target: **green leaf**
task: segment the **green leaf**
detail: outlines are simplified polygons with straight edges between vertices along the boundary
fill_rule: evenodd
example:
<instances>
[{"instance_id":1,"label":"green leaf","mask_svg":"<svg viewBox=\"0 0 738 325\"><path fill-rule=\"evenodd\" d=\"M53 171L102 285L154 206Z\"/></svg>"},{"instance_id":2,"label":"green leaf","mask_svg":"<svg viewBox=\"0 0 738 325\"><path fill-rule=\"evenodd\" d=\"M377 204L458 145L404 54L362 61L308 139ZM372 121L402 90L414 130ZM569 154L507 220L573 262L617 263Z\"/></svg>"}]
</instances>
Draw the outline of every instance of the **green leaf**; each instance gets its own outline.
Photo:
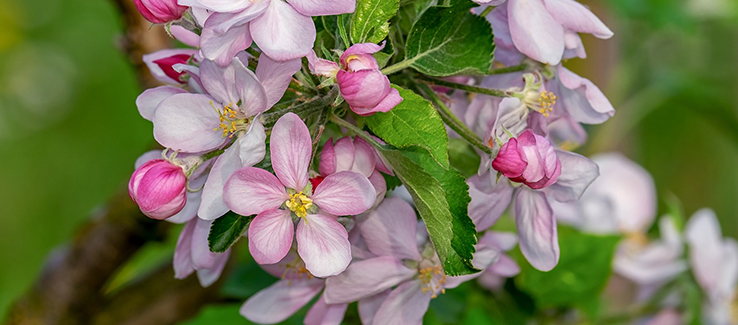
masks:
<instances>
[{"instance_id":1,"label":"green leaf","mask_svg":"<svg viewBox=\"0 0 738 325\"><path fill-rule=\"evenodd\" d=\"M467 178L477 174L481 159L479 155L468 142L461 138L450 138L448 146L449 157L451 165L458 170L461 174Z\"/></svg>"},{"instance_id":2,"label":"green leaf","mask_svg":"<svg viewBox=\"0 0 738 325\"><path fill-rule=\"evenodd\" d=\"M469 11L475 4L471 1L456 0L450 8L437 6L428 8L418 19L413 26L408 36L406 46L406 61L412 67L425 74L433 76L446 76L458 74L487 74L490 69L495 47L494 38L490 24L486 19L473 14Z\"/></svg>"},{"instance_id":3,"label":"green leaf","mask_svg":"<svg viewBox=\"0 0 738 325\"><path fill-rule=\"evenodd\" d=\"M379 113L366 117L366 121L371 131L391 145L401 149L413 146L419 146L429 151L435 160L445 168L449 167L448 156L448 137L442 121L432 104L420 96L411 91L392 85L399 91L403 101L387 113Z\"/></svg>"},{"instance_id":4,"label":"green leaf","mask_svg":"<svg viewBox=\"0 0 738 325\"><path fill-rule=\"evenodd\" d=\"M380 51L373 54L374 57L377 61L378 65L380 69L386 66L389 61L395 54L395 48L392 40L388 38L385 44L385 47Z\"/></svg>"},{"instance_id":5,"label":"green leaf","mask_svg":"<svg viewBox=\"0 0 738 325\"><path fill-rule=\"evenodd\" d=\"M241 216L231 211L230 211L223 216L215 220L212 225L208 236L208 240L210 251L218 253L224 252L234 244L241 236L241 235L249 223L255 216Z\"/></svg>"},{"instance_id":6,"label":"green leaf","mask_svg":"<svg viewBox=\"0 0 738 325\"><path fill-rule=\"evenodd\" d=\"M471 263L475 251L476 237L475 226L468 215L467 207L470 200L468 192L468 186L462 176L455 170L440 165L428 152L421 148L415 147L403 151L384 148L379 149L393 168L395 174L403 183L412 197L417 209L425 223L429 233L430 238L447 274L452 275L460 275L478 272Z\"/></svg>"},{"instance_id":7,"label":"green leaf","mask_svg":"<svg viewBox=\"0 0 738 325\"><path fill-rule=\"evenodd\" d=\"M388 35L389 29L389 25L388 21L394 16L399 8L399 0L357 0L356 5L356 10L352 15L350 31L351 39L353 43L377 43L384 39Z\"/></svg>"},{"instance_id":8,"label":"green leaf","mask_svg":"<svg viewBox=\"0 0 738 325\"><path fill-rule=\"evenodd\" d=\"M552 271L544 272L535 269L527 263L521 263L521 273L516 279L516 285L535 299L537 306L542 308L557 307L566 307L585 304L590 300L596 299L606 283L611 273L611 263L616 246L621 236L601 236L581 233L569 227L559 226L560 259L558 264Z\"/></svg>"}]
</instances>

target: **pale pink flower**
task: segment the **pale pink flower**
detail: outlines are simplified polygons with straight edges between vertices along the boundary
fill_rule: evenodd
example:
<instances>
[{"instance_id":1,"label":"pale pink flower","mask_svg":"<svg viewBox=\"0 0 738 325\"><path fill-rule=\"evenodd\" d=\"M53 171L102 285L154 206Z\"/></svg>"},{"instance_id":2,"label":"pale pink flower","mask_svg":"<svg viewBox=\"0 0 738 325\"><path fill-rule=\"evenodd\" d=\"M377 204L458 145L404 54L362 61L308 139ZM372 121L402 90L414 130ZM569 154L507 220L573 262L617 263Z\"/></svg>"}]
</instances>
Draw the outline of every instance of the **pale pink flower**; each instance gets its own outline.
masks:
<instances>
[{"instance_id":1,"label":"pale pink flower","mask_svg":"<svg viewBox=\"0 0 738 325\"><path fill-rule=\"evenodd\" d=\"M128 185L130 197L140 208L143 213L151 218L161 220L171 217L182 210L186 203L186 191L187 177L182 167L177 166L166 160L162 159L156 159L147 162L138 168L132 175Z\"/></svg>"},{"instance_id":2,"label":"pale pink flower","mask_svg":"<svg viewBox=\"0 0 738 325\"><path fill-rule=\"evenodd\" d=\"M262 268L272 275L282 279L258 292L247 300L240 309L240 313L250 321L265 324L273 324L282 322L303 307L322 291L325 285L325 280L313 277L307 270L304 263L294 252L290 251L278 264L262 265ZM309 310L304 320L305 325L340 325L349 304L340 304L328 305L322 295Z\"/></svg>"},{"instance_id":3,"label":"pale pink flower","mask_svg":"<svg viewBox=\"0 0 738 325\"><path fill-rule=\"evenodd\" d=\"M578 201L566 203L551 202L558 221L572 225L586 232L601 233L645 233L655 220L656 210L656 189L651 175L642 167L618 153L606 153L593 156L592 160L600 167L600 175Z\"/></svg>"},{"instance_id":4,"label":"pale pink flower","mask_svg":"<svg viewBox=\"0 0 738 325\"><path fill-rule=\"evenodd\" d=\"M356 172L344 171L327 176L313 191L309 185L308 172L312 149L312 141L306 125L296 114L288 113L281 117L273 128L270 142L271 160L276 176L262 169L247 166L235 172L225 185L223 198L230 209L242 215L257 215L249 227L249 246L253 257L260 264L278 263L288 252L293 242L294 228L292 212L299 217L296 234L299 255L313 275L323 277L337 274L343 271L351 260L350 244L346 230L333 215L354 215L362 213L373 205L376 195L374 188L366 177ZM284 205L287 209L279 209Z\"/></svg>"},{"instance_id":5,"label":"pale pink flower","mask_svg":"<svg viewBox=\"0 0 738 325\"><path fill-rule=\"evenodd\" d=\"M336 78L341 94L354 112L363 116L371 115L377 112L387 112L403 101L398 90L392 88L388 77L381 73L376 60L372 55L382 49L385 46L371 43L352 44L340 57L340 66L334 62L318 58L312 50L308 55L309 66L313 74Z\"/></svg>"},{"instance_id":6,"label":"pale pink flower","mask_svg":"<svg viewBox=\"0 0 738 325\"><path fill-rule=\"evenodd\" d=\"M213 221L206 221L199 218L192 218L185 226L178 239L173 262L175 273L175 278L180 279L184 279L197 270L198 280L203 287L207 287L214 283L220 276L228 260L230 253L230 249L223 253L214 253L210 251L208 244L208 235Z\"/></svg>"},{"instance_id":7,"label":"pale pink flower","mask_svg":"<svg viewBox=\"0 0 738 325\"><path fill-rule=\"evenodd\" d=\"M482 271L478 279L479 283L484 287L491 290L499 289L504 282L504 278L510 278L516 276L520 271L520 267L511 257L504 253L514 248L517 243L517 237L512 233L492 231L487 231L479 240L478 244L488 246L497 250L499 255L498 260Z\"/></svg>"},{"instance_id":8,"label":"pale pink flower","mask_svg":"<svg viewBox=\"0 0 738 325\"><path fill-rule=\"evenodd\" d=\"M495 42L500 53L496 53L496 58L506 64L518 64L522 58L514 52L519 52L535 60L552 65L560 64L562 57L586 57L580 38L576 33L587 33L602 39L610 38L613 34L590 10L575 0L508 0L506 4L498 5L487 18L491 22L495 36Z\"/></svg>"},{"instance_id":9,"label":"pale pink flower","mask_svg":"<svg viewBox=\"0 0 738 325\"><path fill-rule=\"evenodd\" d=\"M266 56L261 56L255 73L247 69L241 58L237 57L226 67L221 67L208 60L203 61L199 68L198 74L202 87L206 94L190 93L171 87L159 87L141 95L138 102L143 116L151 116L154 124L154 135L158 142L164 146L185 152L200 153L222 148L228 146L224 153L215 159L212 169L203 189L202 200L198 214L201 219L213 220L227 212L228 208L222 200L223 185L234 171L245 166L252 166L262 160L266 150L265 144L266 136L263 127L256 117L276 103L282 96L293 75L300 67L299 60L280 62L274 61Z\"/></svg>"},{"instance_id":10,"label":"pale pink flower","mask_svg":"<svg viewBox=\"0 0 738 325\"><path fill-rule=\"evenodd\" d=\"M417 237L418 222L414 210L408 203L397 197L391 197L384 200L376 209L371 211L361 225L360 230L368 248L376 256L360 261L354 261L343 273L327 279L324 297L327 303L346 303L358 300L361 319L363 324L421 324L423 316L427 310L431 299L451 288L476 277L480 273L456 277L447 277L436 254L426 237L419 243ZM473 262L475 267L483 269L497 260L497 251L484 246L478 246Z\"/></svg>"},{"instance_id":11,"label":"pale pink flower","mask_svg":"<svg viewBox=\"0 0 738 325\"><path fill-rule=\"evenodd\" d=\"M166 49L142 56L143 61L157 80L168 84L179 85L187 83L181 79L188 71L179 70L177 65L185 65L197 55L197 50L193 49Z\"/></svg>"},{"instance_id":12,"label":"pale pink flower","mask_svg":"<svg viewBox=\"0 0 738 325\"><path fill-rule=\"evenodd\" d=\"M693 214L687 223L685 230L685 235L689 248L689 259L694 276L705 294L705 302L702 309L705 323L710 324L734 324L738 321L737 316L733 313L736 296L736 286L738 282L738 244L733 238L723 238L718 220L714 212L709 209L701 209Z\"/></svg>"},{"instance_id":13,"label":"pale pink flower","mask_svg":"<svg viewBox=\"0 0 738 325\"><path fill-rule=\"evenodd\" d=\"M277 0L239 0L235 1L203 0L180 0L179 4L205 9L212 13L204 22L201 40L201 49L204 57L215 61L221 65L227 65L236 53L249 47L253 40L266 55L277 60L289 60L306 56L312 48L317 33L311 16L334 15L353 12L355 8L355 0L332 0L328 1L302 0L281 1Z\"/></svg>"}]
</instances>

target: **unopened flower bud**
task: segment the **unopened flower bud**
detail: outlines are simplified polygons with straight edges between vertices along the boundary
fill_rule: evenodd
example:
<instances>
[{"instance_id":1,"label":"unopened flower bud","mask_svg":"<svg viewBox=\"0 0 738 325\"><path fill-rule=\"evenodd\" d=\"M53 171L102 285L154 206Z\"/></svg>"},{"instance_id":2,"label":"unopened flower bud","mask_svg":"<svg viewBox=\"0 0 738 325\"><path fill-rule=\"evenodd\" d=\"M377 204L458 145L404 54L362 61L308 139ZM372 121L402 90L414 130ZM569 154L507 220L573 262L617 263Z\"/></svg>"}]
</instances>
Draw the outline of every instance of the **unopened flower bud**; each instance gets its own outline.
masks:
<instances>
[{"instance_id":1,"label":"unopened flower bud","mask_svg":"<svg viewBox=\"0 0 738 325\"><path fill-rule=\"evenodd\" d=\"M398 91L391 87L389 79L380 71L376 59L371 55L380 50L383 46L370 43L354 44L340 58L341 68L336 75L336 79L343 97L355 113L365 116L380 112L388 112L403 100Z\"/></svg>"},{"instance_id":2,"label":"unopened flower bud","mask_svg":"<svg viewBox=\"0 0 738 325\"><path fill-rule=\"evenodd\" d=\"M553 147L549 141L543 137L535 134L530 130L525 130L518 138L512 138L502 146L498 154L492 163L492 167L514 182L522 183L534 189L541 189L554 184L557 180L561 173L561 163L556 154Z\"/></svg>"},{"instance_id":3,"label":"unopened flower bud","mask_svg":"<svg viewBox=\"0 0 738 325\"><path fill-rule=\"evenodd\" d=\"M186 189L187 179L183 169L163 159L155 159L145 163L134 172L129 182L129 194L132 199L140 208L143 213L151 218L161 220L169 218L179 212L185 206L187 193Z\"/></svg>"},{"instance_id":4,"label":"unopened flower bud","mask_svg":"<svg viewBox=\"0 0 738 325\"><path fill-rule=\"evenodd\" d=\"M178 5L176 0L134 0L135 6L144 18L153 23L167 23L181 18L187 7Z\"/></svg>"}]
</instances>

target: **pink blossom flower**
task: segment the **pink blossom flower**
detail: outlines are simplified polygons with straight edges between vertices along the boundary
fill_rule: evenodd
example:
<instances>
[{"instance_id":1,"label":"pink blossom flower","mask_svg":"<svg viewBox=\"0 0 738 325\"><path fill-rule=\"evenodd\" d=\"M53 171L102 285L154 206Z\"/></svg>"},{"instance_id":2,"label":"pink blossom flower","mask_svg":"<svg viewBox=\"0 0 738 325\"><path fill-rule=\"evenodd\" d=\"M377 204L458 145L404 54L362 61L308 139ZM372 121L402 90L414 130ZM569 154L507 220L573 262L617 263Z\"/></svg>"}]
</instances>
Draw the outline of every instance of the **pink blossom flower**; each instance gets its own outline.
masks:
<instances>
[{"instance_id":1,"label":"pink blossom flower","mask_svg":"<svg viewBox=\"0 0 738 325\"><path fill-rule=\"evenodd\" d=\"M491 164L493 168L501 173L512 181L522 183L534 189L541 189L551 185L557 181L558 177L561 173L561 164L552 146L545 138L535 134L531 130L526 130L521 135L516 138L511 138L507 143L503 145L498 154Z\"/></svg>"},{"instance_id":2,"label":"pink blossom flower","mask_svg":"<svg viewBox=\"0 0 738 325\"><path fill-rule=\"evenodd\" d=\"M206 221L198 218L194 218L185 225L178 239L173 262L175 273L175 278L180 279L184 279L197 270L198 280L203 287L207 287L213 284L220 276L228 260L230 253L230 249L223 253L214 253L210 251L207 238L213 221Z\"/></svg>"},{"instance_id":3,"label":"pink blossom flower","mask_svg":"<svg viewBox=\"0 0 738 325\"><path fill-rule=\"evenodd\" d=\"M656 214L656 192L654 182L650 174L640 166L618 153L607 153L593 156L592 160L599 166L601 175L592 184L578 201L566 203L552 202L552 206L558 221L572 225L584 231L598 233L642 233L647 231L654 222Z\"/></svg>"},{"instance_id":4,"label":"pink blossom flower","mask_svg":"<svg viewBox=\"0 0 738 325\"><path fill-rule=\"evenodd\" d=\"M376 59L371 55L382 49L385 46L371 43L354 44L340 56L340 66L334 62L318 58L312 50L308 56L311 73L336 78L341 94L354 112L363 116L371 115L377 112L387 112L403 101L398 90L392 88L388 77L380 72Z\"/></svg>"},{"instance_id":5,"label":"pink blossom flower","mask_svg":"<svg viewBox=\"0 0 738 325\"><path fill-rule=\"evenodd\" d=\"M205 94L183 92L172 87L166 88L159 87L147 94L139 96L139 110L143 107L147 109L142 115L151 117L154 124L154 135L158 142L164 146L185 152L200 153L222 148L228 146L224 153L216 159L203 189L202 200L198 213L199 217L208 220L213 220L229 210L222 199L223 185L233 172L239 168L253 165L262 160L266 151L265 143L266 137L263 126L255 117L268 109L281 98L294 73L300 68L299 60L280 62L274 61L266 56L261 56L255 74L247 69L239 57L234 58L229 66L221 67L208 60L202 61L198 74ZM153 112L149 111L155 103Z\"/></svg>"},{"instance_id":6,"label":"pink blossom flower","mask_svg":"<svg viewBox=\"0 0 738 325\"><path fill-rule=\"evenodd\" d=\"M427 310L431 299L448 289L454 287L479 275L475 274L457 277L447 277L431 244L424 240L418 244L416 235L418 223L414 210L409 204L397 197L386 198L375 210L370 212L359 228L369 250L377 256L354 262L343 273L327 279L324 297L327 303L346 303L358 300L360 315L364 324L421 324L423 316ZM497 251L479 245L473 262L476 268L484 268L496 261Z\"/></svg>"},{"instance_id":7,"label":"pink blossom flower","mask_svg":"<svg viewBox=\"0 0 738 325\"><path fill-rule=\"evenodd\" d=\"M733 238L723 238L718 220L714 212L709 209L701 209L693 214L687 223L685 230L685 236L690 248L689 253L689 259L694 276L705 294L705 303L703 309L704 323L711 324L733 324L738 321L734 311L734 302L736 298L736 286L738 282L738 244Z\"/></svg>"},{"instance_id":8,"label":"pink blossom flower","mask_svg":"<svg viewBox=\"0 0 738 325\"><path fill-rule=\"evenodd\" d=\"M497 179L496 175L488 173L471 177L467 182L470 187L470 195L472 199L469 206L469 214L477 227L477 231L484 231L493 225L514 199L514 207L513 211L516 221L521 251L531 265L540 270L547 271L552 269L558 263L559 251L556 222L548 199L553 199L560 202L569 202L577 200L581 197L585 190L599 174L597 165L583 156L562 150L554 150L557 158L560 162L560 173L555 183L551 184L540 190L535 190L529 187L513 187L507 178Z\"/></svg>"},{"instance_id":9,"label":"pink blossom flower","mask_svg":"<svg viewBox=\"0 0 738 325\"><path fill-rule=\"evenodd\" d=\"M575 0L508 0L506 4L498 5L487 18L491 23L495 33L495 42L500 53L496 55L496 59L501 60L506 64L516 64L520 62L521 57L514 52L519 52L535 60L552 65L560 64L562 57L586 57L581 40L576 33L587 33L602 39L610 38L613 34L595 15L584 6Z\"/></svg>"},{"instance_id":10,"label":"pink blossom flower","mask_svg":"<svg viewBox=\"0 0 738 325\"><path fill-rule=\"evenodd\" d=\"M242 306L240 310L241 315L253 322L268 324L280 323L292 315L309 302L322 291L325 285L325 280L313 277L307 270L303 261L291 250L281 261L276 264L262 266L269 274L282 279L260 291L246 301ZM304 320L305 325L341 325L348 304L338 304L328 305L322 295L309 310Z\"/></svg>"},{"instance_id":11,"label":"pink blossom flower","mask_svg":"<svg viewBox=\"0 0 738 325\"><path fill-rule=\"evenodd\" d=\"M179 19L188 8L177 4L177 0L134 0L135 6L144 18L153 23L165 23Z\"/></svg>"},{"instance_id":12,"label":"pink blossom flower","mask_svg":"<svg viewBox=\"0 0 738 325\"><path fill-rule=\"evenodd\" d=\"M305 261L306 267L313 275L323 277L337 274L343 271L351 260L350 246L346 230L332 215L353 215L362 213L373 205L376 195L374 188L366 177L356 172L344 171L327 176L312 192L308 180L308 171L312 150L312 141L306 125L296 114L288 113L281 117L273 128L270 142L271 160L276 176L262 169L247 166L235 172L225 184L224 200L231 210L242 215L257 215L249 227L249 246L253 257L260 264L275 264L287 254L292 244L294 229L292 212L299 218L296 234L299 255Z\"/></svg>"},{"instance_id":13,"label":"pink blossom flower","mask_svg":"<svg viewBox=\"0 0 738 325\"><path fill-rule=\"evenodd\" d=\"M660 219L659 224L661 239L649 243L642 233L633 233L619 244L613 263L614 271L626 278L640 285L645 293L650 293L687 269L687 264L681 257L683 250L683 241L671 218L667 216Z\"/></svg>"},{"instance_id":14,"label":"pink blossom flower","mask_svg":"<svg viewBox=\"0 0 738 325\"><path fill-rule=\"evenodd\" d=\"M171 217L180 211L186 205L186 191L187 177L181 167L174 165L168 161L163 159L156 159L148 162L139 167L133 174L129 182L129 194L133 201L138 204L142 212L150 218L161 220Z\"/></svg>"},{"instance_id":15,"label":"pink blossom flower","mask_svg":"<svg viewBox=\"0 0 738 325\"><path fill-rule=\"evenodd\" d=\"M343 171L353 171L361 174L368 178L374 187L377 195L377 198L374 205L379 204L386 194L386 183L379 171L390 173L384 164L378 157L378 152L368 143L360 137L355 137L352 141L351 137L346 137L339 139L334 145L332 137L328 140L322 149L319 170L320 172L319 181L332 174ZM317 187L319 183L313 182L313 187Z\"/></svg>"},{"instance_id":16,"label":"pink blossom flower","mask_svg":"<svg viewBox=\"0 0 738 325\"><path fill-rule=\"evenodd\" d=\"M209 10L212 14L205 20L201 41L201 49L204 57L215 61L221 65L227 65L236 53L249 47L253 40L266 55L277 60L290 60L306 56L312 48L317 33L311 16L334 15L353 12L355 8L355 0L336 0L326 1L304 0L276 1L268 0L240 0L227 2L216 0L179 0L180 4Z\"/></svg>"}]
</instances>

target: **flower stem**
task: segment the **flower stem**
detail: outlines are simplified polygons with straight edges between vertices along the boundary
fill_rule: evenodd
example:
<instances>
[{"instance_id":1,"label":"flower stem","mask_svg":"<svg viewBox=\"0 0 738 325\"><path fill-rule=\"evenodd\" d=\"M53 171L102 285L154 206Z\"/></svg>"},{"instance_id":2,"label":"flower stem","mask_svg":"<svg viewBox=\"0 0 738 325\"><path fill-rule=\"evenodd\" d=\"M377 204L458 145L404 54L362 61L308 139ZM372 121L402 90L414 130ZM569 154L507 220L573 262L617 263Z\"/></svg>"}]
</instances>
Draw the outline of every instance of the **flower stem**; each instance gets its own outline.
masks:
<instances>
[{"instance_id":1,"label":"flower stem","mask_svg":"<svg viewBox=\"0 0 738 325\"><path fill-rule=\"evenodd\" d=\"M412 65L415 61L414 59L407 59L390 66L383 69L381 71L383 74L388 75L399 71Z\"/></svg>"},{"instance_id":2,"label":"flower stem","mask_svg":"<svg viewBox=\"0 0 738 325\"><path fill-rule=\"evenodd\" d=\"M484 17L488 15L495 7L496 6L489 6L485 8L484 11L481 12L479 16L482 17Z\"/></svg>"},{"instance_id":3,"label":"flower stem","mask_svg":"<svg viewBox=\"0 0 738 325\"><path fill-rule=\"evenodd\" d=\"M370 136L367 133L351 123L341 118L336 115L331 115L329 120L340 126L345 128L368 142L373 146L380 149L385 147L380 143Z\"/></svg>"},{"instance_id":4,"label":"flower stem","mask_svg":"<svg viewBox=\"0 0 738 325\"><path fill-rule=\"evenodd\" d=\"M525 71L528 67L529 65L525 63L521 63L523 64L496 69L492 69L488 74L489 75L494 75L510 73L515 72Z\"/></svg>"},{"instance_id":5,"label":"flower stem","mask_svg":"<svg viewBox=\"0 0 738 325\"><path fill-rule=\"evenodd\" d=\"M459 120L428 85L424 84L418 84L419 89L427 95L435 105L439 114L446 125L447 125L468 142L475 147L486 153L491 155L492 153L491 149L472 131L460 120Z\"/></svg>"},{"instance_id":6,"label":"flower stem","mask_svg":"<svg viewBox=\"0 0 738 325\"><path fill-rule=\"evenodd\" d=\"M469 92L478 93L498 97L510 97L512 96L510 92L501 90L480 87L457 83L435 78L423 75L418 75L417 78L436 85L456 89L463 90Z\"/></svg>"},{"instance_id":7,"label":"flower stem","mask_svg":"<svg viewBox=\"0 0 738 325\"><path fill-rule=\"evenodd\" d=\"M293 106L289 108L268 113L262 114L261 119L262 124L266 125L275 123L280 118L284 115L291 112L303 116L301 115L311 114L317 112L333 103L338 94L336 87L325 96L311 99L301 104Z\"/></svg>"}]
</instances>

